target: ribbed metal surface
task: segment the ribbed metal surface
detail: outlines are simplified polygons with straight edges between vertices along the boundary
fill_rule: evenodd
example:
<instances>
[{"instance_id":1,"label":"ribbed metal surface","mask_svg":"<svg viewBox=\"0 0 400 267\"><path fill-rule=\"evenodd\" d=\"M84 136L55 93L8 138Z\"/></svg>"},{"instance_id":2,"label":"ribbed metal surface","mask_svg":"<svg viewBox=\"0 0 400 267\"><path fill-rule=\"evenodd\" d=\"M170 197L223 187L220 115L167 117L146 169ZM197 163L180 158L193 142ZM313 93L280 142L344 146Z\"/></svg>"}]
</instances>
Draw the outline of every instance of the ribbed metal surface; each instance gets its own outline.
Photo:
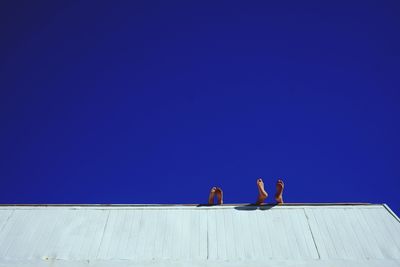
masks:
<instances>
[{"instance_id":1,"label":"ribbed metal surface","mask_svg":"<svg viewBox=\"0 0 400 267\"><path fill-rule=\"evenodd\" d=\"M400 222L383 205L303 206L293 206L258 207L234 206L205 207L185 206L123 206L119 207L99 206L62 206L58 207L4 206L0 207L0 266L173 266L249 266L298 266L302 264L313 266L400 266Z\"/></svg>"}]
</instances>

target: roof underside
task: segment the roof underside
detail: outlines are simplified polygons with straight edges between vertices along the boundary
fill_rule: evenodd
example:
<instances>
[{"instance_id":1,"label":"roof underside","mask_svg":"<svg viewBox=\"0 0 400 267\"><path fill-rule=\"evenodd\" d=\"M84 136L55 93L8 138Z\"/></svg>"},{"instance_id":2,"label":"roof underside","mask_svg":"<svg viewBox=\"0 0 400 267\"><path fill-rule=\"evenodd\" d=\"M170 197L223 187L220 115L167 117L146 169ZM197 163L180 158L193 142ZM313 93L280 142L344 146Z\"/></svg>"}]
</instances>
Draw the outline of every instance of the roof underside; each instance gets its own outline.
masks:
<instances>
[{"instance_id":1,"label":"roof underside","mask_svg":"<svg viewBox=\"0 0 400 267\"><path fill-rule=\"evenodd\" d=\"M0 266L247 266L400 266L400 220L384 205L326 205L322 206L302 205L277 206L129 206L0 206Z\"/></svg>"}]
</instances>

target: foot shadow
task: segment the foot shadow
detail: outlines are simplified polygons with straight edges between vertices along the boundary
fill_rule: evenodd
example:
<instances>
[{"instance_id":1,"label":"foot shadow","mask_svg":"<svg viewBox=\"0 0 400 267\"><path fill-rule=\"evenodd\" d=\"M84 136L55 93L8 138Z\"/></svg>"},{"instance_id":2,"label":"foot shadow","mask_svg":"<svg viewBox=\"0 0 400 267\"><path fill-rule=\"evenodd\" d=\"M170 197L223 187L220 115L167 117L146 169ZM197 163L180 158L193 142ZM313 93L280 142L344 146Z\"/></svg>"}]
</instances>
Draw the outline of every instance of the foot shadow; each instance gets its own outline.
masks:
<instances>
[{"instance_id":1,"label":"foot shadow","mask_svg":"<svg viewBox=\"0 0 400 267\"><path fill-rule=\"evenodd\" d=\"M251 211L259 209L260 210L268 210L279 204L262 204L264 205L252 204L251 203L249 204L239 206L235 206L234 209L241 211ZM196 207L209 207L218 206L222 206L224 205L214 204L197 204Z\"/></svg>"},{"instance_id":2,"label":"foot shadow","mask_svg":"<svg viewBox=\"0 0 400 267\"><path fill-rule=\"evenodd\" d=\"M234 209L241 211L253 211L258 209L261 210L268 210L272 208L278 204L267 204L263 205L253 204L246 204L248 205L238 206L234 207Z\"/></svg>"}]
</instances>

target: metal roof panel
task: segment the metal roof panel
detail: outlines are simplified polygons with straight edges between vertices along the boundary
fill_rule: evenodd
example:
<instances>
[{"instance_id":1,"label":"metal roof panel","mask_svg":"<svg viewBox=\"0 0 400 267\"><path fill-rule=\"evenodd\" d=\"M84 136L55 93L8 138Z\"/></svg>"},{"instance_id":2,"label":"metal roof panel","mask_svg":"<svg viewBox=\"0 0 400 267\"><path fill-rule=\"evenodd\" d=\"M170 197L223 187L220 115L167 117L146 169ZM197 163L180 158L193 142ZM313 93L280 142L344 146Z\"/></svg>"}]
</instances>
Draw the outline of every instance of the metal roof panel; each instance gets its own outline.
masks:
<instances>
[{"instance_id":1,"label":"metal roof panel","mask_svg":"<svg viewBox=\"0 0 400 267\"><path fill-rule=\"evenodd\" d=\"M246 266L299 266L303 264L309 266L400 266L400 222L394 213L385 205L322 205L301 204L297 205L261 206L237 205L212 206L164 205L84 205L0 206L0 266L78 266L82 264L86 266Z\"/></svg>"}]
</instances>

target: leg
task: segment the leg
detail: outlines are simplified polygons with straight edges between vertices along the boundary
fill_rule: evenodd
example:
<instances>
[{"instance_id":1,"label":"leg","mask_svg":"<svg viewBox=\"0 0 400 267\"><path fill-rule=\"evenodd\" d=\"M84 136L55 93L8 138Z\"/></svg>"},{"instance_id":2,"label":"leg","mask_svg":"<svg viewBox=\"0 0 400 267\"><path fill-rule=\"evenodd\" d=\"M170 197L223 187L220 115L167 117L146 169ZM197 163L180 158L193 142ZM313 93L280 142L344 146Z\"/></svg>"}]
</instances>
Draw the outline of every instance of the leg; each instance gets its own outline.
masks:
<instances>
[{"instance_id":1,"label":"leg","mask_svg":"<svg viewBox=\"0 0 400 267\"><path fill-rule=\"evenodd\" d=\"M216 204L220 205L223 204L223 192L221 188L217 187L216 192L216 196L217 194L218 203Z\"/></svg>"},{"instance_id":2,"label":"leg","mask_svg":"<svg viewBox=\"0 0 400 267\"><path fill-rule=\"evenodd\" d=\"M277 191L275 196L275 200L276 200L278 204L280 204L284 203L283 200L282 194L283 195L284 184L282 180L278 180L276 186Z\"/></svg>"},{"instance_id":3,"label":"leg","mask_svg":"<svg viewBox=\"0 0 400 267\"><path fill-rule=\"evenodd\" d=\"M212 188L211 188L208 200L208 204L211 205L213 205L214 201L214 199L215 193L217 189L218 188L214 187Z\"/></svg>"},{"instance_id":4,"label":"leg","mask_svg":"<svg viewBox=\"0 0 400 267\"><path fill-rule=\"evenodd\" d=\"M256 203L258 205L262 204L264 201L268 196L268 195L264 188L264 184L262 179L260 178L258 179L257 180L257 185L259 193L258 196Z\"/></svg>"}]
</instances>

